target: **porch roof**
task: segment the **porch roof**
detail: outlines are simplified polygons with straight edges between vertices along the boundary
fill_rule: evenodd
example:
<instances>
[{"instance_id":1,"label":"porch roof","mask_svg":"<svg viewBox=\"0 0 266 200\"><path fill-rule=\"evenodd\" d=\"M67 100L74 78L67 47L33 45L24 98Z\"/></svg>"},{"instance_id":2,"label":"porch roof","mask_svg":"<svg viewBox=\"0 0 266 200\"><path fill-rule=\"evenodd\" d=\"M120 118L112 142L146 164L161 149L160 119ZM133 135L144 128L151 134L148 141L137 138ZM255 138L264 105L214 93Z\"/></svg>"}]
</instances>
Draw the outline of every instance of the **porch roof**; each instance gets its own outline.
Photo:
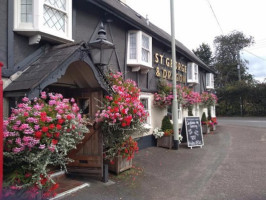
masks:
<instances>
[{"instance_id":1,"label":"porch roof","mask_svg":"<svg viewBox=\"0 0 266 200\"><path fill-rule=\"evenodd\" d=\"M28 94L29 97L34 97L39 95L40 91L48 85L56 82L61 76L65 74L66 70L71 63L78 60L82 60L88 63L91 67L99 84L100 84L103 89L106 89L105 85L103 85L99 72L96 68L88 55L87 51L82 51L85 49L84 42L74 43L59 45L48 48L44 54L38 59L27 67L21 74L21 75L6 87L4 91L6 94L6 96L19 96L14 93L19 93L21 97L21 93Z\"/></svg>"}]
</instances>

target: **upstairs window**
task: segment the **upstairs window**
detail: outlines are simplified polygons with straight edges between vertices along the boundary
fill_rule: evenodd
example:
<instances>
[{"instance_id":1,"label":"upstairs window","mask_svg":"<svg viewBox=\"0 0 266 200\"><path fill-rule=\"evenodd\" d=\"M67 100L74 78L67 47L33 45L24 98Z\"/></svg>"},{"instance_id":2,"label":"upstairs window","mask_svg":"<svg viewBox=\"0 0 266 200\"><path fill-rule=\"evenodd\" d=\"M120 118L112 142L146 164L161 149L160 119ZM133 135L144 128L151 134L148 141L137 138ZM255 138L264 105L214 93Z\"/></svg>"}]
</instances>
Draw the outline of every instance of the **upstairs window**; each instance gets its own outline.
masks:
<instances>
[{"instance_id":1,"label":"upstairs window","mask_svg":"<svg viewBox=\"0 0 266 200\"><path fill-rule=\"evenodd\" d=\"M194 63L190 62L189 62L187 66L187 82L190 83L195 83L195 84L199 83L198 65Z\"/></svg>"},{"instance_id":2,"label":"upstairs window","mask_svg":"<svg viewBox=\"0 0 266 200\"><path fill-rule=\"evenodd\" d=\"M21 9L20 18L22 23L30 23L32 22L33 8L32 0L21 0L20 5Z\"/></svg>"},{"instance_id":3,"label":"upstairs window","mask_svg":"<svg viewBox=\"0 0 266 200\"><path fill-rule=\"evenodd\" d=\"M48 28L58 31L66 32L67 15L66 8L66 0L45 0L44 3L44 14L43 12L44 21L43 25Z\"/></svg>"},{"instance_id":4,"label":"upstairs window","mask_svg":"<svg viewBox=\"0 0 266 200\"><path fill-rule=\"evenodd\" d=\"M152 68L152 38L148 35L144 33L141 31L129 31L128 36L128 49L127 62L128 66L132 67L132 71L135 71L148 72L149 69Z\"/></svg>"},{"instance_id":5,"label":"upstairs window","mask_svg":"<svg viewBox=\"0 0 266 200\"><path fill-rule=\"evenodd\" d=\"M206 89L214 89L214 74L212 73L206 73Z\"/></svg>"},{"instance_id":6,"label":"upstairs window","mask_svg":"<svg viewBox=\"0 0 266 200\"><path fill-rule=\"evenodd\" d=\"M57 43L65 43L73 41L72 38L72 0L14 0L14 20L14 30L19 34L24 35L29 37L29 44L36 44L42 39L48 40Z\"/></svg>"}]
</instances>

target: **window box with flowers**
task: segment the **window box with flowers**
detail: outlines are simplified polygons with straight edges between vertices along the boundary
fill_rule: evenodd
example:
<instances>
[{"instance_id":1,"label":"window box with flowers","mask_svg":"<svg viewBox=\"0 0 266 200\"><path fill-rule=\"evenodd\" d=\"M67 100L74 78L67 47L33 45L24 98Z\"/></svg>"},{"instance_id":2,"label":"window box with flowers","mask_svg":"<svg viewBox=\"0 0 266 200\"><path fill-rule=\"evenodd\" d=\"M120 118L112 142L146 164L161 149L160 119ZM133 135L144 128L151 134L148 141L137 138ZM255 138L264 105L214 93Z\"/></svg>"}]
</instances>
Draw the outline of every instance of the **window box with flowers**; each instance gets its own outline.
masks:
<instances>
[{"instance_id":1,"label":"window box with flowers","mask_svg":"<svg viewBox=\"0 0 266 200\"><path fill-rule=\"evenodd\" d=\"M171 122L169 117L167 116L166 116L163 118L162 125L161 129L157 128L154 129L153 134L157 140L157 147L163 147L167 148L172 149L173 145L173 139L174 141L173 132L173 126ZM182 138L182 137L179 133L179 142L181 142Z\"/></svg>"},{"instance_id":2,"label":"window box with flowers","mask_svg":"<svg viewBox=\"0 0 266 200\"><path fill-rule=\"evenodd\" d=\"M127 159L130 160L134 157L134 152L137 151L137 142L133 141L130 136L134 133L144 130L144 125L146 122L148 115L144 107L139 98L140 94L140 89L137 87L135 82L131 80L123 80L122 73L118 72L116 73L110 73L107 77L113 89L113 93L105 97L105 102L103 102L102 107L97 111L96 116L96 121L100 124L103 135L104 151L104 159L109 161L110 164L116 160L116 156L121 156ZM126 148L130 143L131 149Z\"/></svg>"},{"instance_id":3,"label":"window box with flowers","mask_svg":"<svg viewBox=\"0 0 266 200\"><path fill-rule=\"evenodd\" d=\"M66 154L72 149L76 148L76 146L83 138L85 133L89 132L80 116L78 107L74 100L64 99L61 94L47 94L43 91L40 98L36 98L32 101L25 97L23 99L23 103L18 104L18 107L12 110L12 113L8 120L4 120L3 135L4 133L4 175L3 194L5 199L33 199L39 196L46 198L55 195L54 190L59 186L49 177L49 170L48 166L59 166L66 170L66 164L71 161Z\"/></svg>"},{"instance_id":4,"label":"window box with flowers","mask_svg":"<svg viewBox=\"0 0 266 200\"><path fill-rule=\"evenodd\" d=\"M132 168L132 160L134 157L135 152L139 151L138 144L135 140L133 140L131 136L126 140L126 141L121 144L117 155L112 159L110 160L106 160L105 163L107 163L109 166L109 171L116 173L114 174L119 174L119 173L129 169Z\"/></svg>"}]
</instances>

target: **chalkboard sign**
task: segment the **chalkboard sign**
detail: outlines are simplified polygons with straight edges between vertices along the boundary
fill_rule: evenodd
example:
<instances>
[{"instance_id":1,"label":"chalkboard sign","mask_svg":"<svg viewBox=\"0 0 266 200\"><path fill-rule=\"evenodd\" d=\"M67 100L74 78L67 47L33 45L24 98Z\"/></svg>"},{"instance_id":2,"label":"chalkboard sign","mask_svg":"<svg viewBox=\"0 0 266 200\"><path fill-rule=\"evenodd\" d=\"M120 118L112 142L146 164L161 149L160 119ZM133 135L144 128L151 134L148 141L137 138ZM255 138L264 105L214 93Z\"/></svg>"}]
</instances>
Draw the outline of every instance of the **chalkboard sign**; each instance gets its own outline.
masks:
<instances>
[{"instance_id":1,"label":"chalkboard sign","mask_svg":"<svg viewBox=\"0 0 266 200\"><path fill-rule=\"evenodd\" d=\"M203 137L202 133L201 122L199 117L185 117L182 129L182 132L184 132L185 130L186 134L187 144L190 148L198 146L202 147L204 144Z\"/></svg>"}]
</instances>

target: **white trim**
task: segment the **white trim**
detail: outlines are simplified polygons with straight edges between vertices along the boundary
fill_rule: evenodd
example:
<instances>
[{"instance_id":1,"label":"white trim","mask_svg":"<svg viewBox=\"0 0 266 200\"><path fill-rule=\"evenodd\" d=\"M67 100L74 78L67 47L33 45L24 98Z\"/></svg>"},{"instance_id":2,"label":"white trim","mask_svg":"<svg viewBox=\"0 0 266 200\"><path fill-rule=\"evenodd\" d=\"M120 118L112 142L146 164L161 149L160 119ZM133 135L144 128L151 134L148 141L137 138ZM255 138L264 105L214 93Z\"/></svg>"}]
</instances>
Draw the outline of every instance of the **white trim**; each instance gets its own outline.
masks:
<instances>
[{"instance_id":1,"label":"white trim","mask_svg":"<svg viewBox=\"0 0 266 200\"><path fill-rule=\"evenodd\" d=\"M152 99L151 95L142 94L141 93L139 97L140 101L142 99L147 99L148 101L148 108L147 110L145 109L149 114L149 116L147 118L147 122L144 126L148 128L152 127L151 126L152 119L151 110L151 106L152 102L151 97Z\"/></svg>"},{"instance_id":2,"label":"white trim","mask_svg":"<svg viewBox=\"0 0 266 200\"><path fill-rule=\"evenodd\" d=\"M128 65L134 68L135 67L137 66L140 67L140 70L148 70L153 68L152 65L152 37L141 31L135 30L129 30L127 36L128 39L127 44L127 65ZM130 59L130 35L131 33L135 33L136 35L136 58L134 59ZM143 48L142 45L142 35L144 35L149 38L149 49ZM142 49L149 51L148 58L148 62L146 62L142 61Z\"/></svg>"},{"instance_id":3,"label":"white trim","mask_svg":"<svg viewBox=\"0 0 266 200\"><path fill-rule=\"evenodd\" d=\"M199 83L199 75L198 70L199 72L198 67L198 65L192 62L188 62L187 65L187 83L197 83L195 84Z\"/></svg>"},{"instance_id":4,"label":"white trim","mask_svg":"<svg viewBox=\"0 0 266 200\"><path fill-rule=\"evenodd\" d=\"M214 89L214 74L212 73L206 73L206 89Z\"/></svg>"},{"instance_id":5,"label":"white trim","mask_svg":"<svg viewBox=\"0 0 266 200\"><path fill-rule=\"evenodd\" d=\"M20 13L21 7L20 8L21 2L21 0L15 0L14 3L14 28L13 30L22 35L28 36L30 37L36 35L41 35L41 38L47 40L56 42L61 43L73 42L72 35L72 0L66 0L66 11L56 8L50 4L44 3L44 0L33 0L33 2L32 9L33 7L32 16L32 23L21 23L21 18L20 20L21 11ZM44 6L45 5L53 9L55 9L65 14L66 15L65 26L65 32L61 31L57 31L48 27L43 25L44 19L43 21Z\"/></svg>"}]
</instances>

